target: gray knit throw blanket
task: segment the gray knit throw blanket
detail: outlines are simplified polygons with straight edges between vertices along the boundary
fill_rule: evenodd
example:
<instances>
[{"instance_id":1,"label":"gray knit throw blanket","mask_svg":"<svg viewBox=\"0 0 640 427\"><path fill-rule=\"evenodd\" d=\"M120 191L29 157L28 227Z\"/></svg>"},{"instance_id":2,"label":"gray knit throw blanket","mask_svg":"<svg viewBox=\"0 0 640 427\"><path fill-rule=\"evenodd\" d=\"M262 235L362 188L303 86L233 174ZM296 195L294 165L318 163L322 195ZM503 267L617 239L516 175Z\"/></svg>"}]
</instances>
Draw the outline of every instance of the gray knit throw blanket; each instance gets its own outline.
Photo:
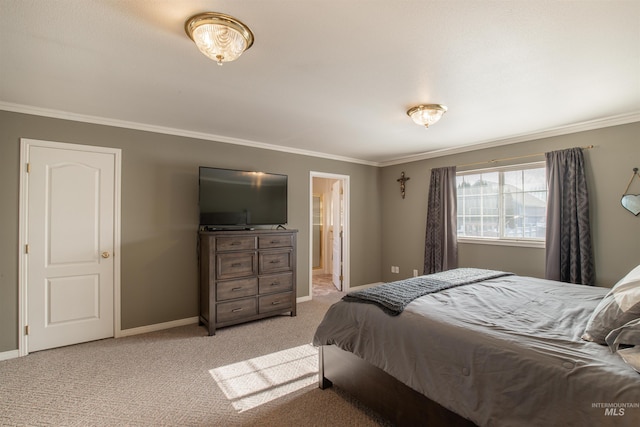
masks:
<instances>
[{"instance_id":1,"label":"gray knit throw blanket","mask_svg":"<svg viewBox=\"0 0 640 427\"><path fill-rule=\"evenodd\" d=\"M344 301L376 304L392 316L399 315L410 302L424 295L437 292L459 286L499 277L513 275L513 273L491 270L468 268L459 268L438 273L392 282L358 291L351 292L343 297Z\"/></svg>"}]
</instances>

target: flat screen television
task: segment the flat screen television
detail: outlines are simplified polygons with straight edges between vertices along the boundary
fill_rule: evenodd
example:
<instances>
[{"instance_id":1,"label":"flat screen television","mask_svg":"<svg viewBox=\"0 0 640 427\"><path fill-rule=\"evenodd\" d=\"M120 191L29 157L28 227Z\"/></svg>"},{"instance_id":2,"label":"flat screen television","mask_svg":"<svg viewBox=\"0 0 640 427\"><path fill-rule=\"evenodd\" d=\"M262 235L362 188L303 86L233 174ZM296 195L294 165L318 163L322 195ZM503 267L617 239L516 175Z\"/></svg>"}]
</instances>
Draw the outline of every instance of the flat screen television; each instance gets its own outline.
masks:
<instances>
[{"instance_id":1,"label":"flat screen television","mask_svg":"<svg viewBox=\"0 0 640 427\"><path fill-rule=\"evenodd\" d=\"M260 225L283 225L287 223L287 191L288 179L287 175L250 171L224 169L207 167L199 167L199 203L200 225L216 228L249 228Z\"/></svg>"}]
</instances>

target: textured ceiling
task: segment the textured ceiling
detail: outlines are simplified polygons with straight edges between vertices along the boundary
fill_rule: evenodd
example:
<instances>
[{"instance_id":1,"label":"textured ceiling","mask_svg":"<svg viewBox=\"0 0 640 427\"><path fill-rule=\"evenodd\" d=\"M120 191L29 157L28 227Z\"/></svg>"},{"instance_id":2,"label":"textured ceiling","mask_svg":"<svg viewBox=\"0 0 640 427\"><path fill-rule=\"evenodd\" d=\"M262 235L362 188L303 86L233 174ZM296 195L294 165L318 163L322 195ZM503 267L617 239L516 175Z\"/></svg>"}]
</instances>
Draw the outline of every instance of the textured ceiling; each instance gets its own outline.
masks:
<instances>
[{"instance_id":1,"label":"textured ceiling","mask_svg":"<svg viewBox=\"0 0 640 427\"><path fill-rule=\"evenodd\" d=\"M0 0L0 109L18 111L168 132L227 142L254 145L375 164L383 164L549 135L640 120L640 1L504 1L448 0L444 1L288 0L198 1L153 0ZM244 21L255 34L255 44L237 61L220 66L203 56L184 32L184 20L202 11L224 12ZM442 103L450 108L441 121L427 130L412 123L405 110L418 103Z\"/></svg>"}]
</instances>

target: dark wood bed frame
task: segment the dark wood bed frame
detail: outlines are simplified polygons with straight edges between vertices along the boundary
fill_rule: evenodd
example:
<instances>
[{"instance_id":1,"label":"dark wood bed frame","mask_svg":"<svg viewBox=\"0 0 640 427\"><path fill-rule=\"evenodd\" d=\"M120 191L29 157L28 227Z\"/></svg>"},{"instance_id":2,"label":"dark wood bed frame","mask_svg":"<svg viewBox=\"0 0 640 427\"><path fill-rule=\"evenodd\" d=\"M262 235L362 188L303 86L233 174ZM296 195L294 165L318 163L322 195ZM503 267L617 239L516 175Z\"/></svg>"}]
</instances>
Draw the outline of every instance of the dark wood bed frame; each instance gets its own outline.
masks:
<instances>
[{"instance_id":1,"label":"dark wood bed frame","mask_svg":"<svg viewBox=\"0 0 640 427\"><path fill-rule=\"evenodd\" d=\"M333 345L319 347L319 387L323 389L335 385L387 419L397 426L440 426L463 427L475 426L474 423L447 409L429 399L380 369L351 353L340 349Z\"/></svg>"}]
</instances>

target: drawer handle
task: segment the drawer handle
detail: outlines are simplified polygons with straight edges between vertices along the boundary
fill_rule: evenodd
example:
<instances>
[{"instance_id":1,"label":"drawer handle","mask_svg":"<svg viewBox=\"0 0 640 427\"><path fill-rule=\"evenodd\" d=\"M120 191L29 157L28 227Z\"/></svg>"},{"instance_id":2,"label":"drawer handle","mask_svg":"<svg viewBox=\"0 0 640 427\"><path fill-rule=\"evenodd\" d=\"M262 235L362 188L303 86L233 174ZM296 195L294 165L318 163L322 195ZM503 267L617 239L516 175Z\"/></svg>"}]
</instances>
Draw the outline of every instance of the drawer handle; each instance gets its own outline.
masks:
<instances>
[{"instance_id":1,"label":"drawer handle","mask_svg":"<svg viewBox=\"0 0 640 427\"><path fill-rule=\"evenodd\" d=\"M281 284L278 282L273 282L269 285L272 286L278 286Z\"/></svg>"},{"instance_id":2,"label":"drawer handle","mask_svg":"<svg viewBox=\"0 0 640 427\"><path fill-rule=\"evenodd\" d=\"M272 264L276 264L280 263L280 260L273 260L269 262Z\"/></svg>"},{"instance_id":3,"label":"drawer handle","mask_svg":"<svg viewBox=\"0 0 640 427\"><path fill-rule=\"evenodd\" d=\"M280 301L276 301L272 302L272 305L278 305L282 302Z\"/></svg>"},{"instance_id":4,"label":"drawer handle","mask_svg":"<svg viewBox=\"0 0 640 427\"><path fill-rule=\"evenodd\" d=\"M235 241L231 243L231 246L236 246L241 245L241 242Z\"/></svg>"},{"instance_id":5,"label":"drawer handle","mask_svg":"<svg viewBox=\"0 0 640 427\"><path fill-rule=\"evenodd\" d=\"M237 308L230 310L235 313L236 312L242 311L244 309L242 308Z\"/></svg>"},{"instance_id":6,"label":"drawer handle","mask_svg":"<svg viewBox=\"0 0 640 427\"><path fill-rule=\"evenodd\" d=\"M269 243L273 244L277 244L280 243L280 240L273 240Z\"/></svg>"},{"instance_id":7,"label":"drawer handle","mask_svg":"<svg viewBox=\"0 0 640 427\"><path fill-rule=\"evenodd\" d=\"M235 287L237 288L232 288L232 291L239 291L243 289L243 287Z\"/></svg>"},{"instance_id":8,"label":"drawer handle","mask_svg":"<svg viewBox=\"0 0 640 427\"><path fill-rule=\"evenodd\" d=\"M233 267L239 267L243 264L241 263L234 263L230 265Z\"/></svg>"}]
</instances>

